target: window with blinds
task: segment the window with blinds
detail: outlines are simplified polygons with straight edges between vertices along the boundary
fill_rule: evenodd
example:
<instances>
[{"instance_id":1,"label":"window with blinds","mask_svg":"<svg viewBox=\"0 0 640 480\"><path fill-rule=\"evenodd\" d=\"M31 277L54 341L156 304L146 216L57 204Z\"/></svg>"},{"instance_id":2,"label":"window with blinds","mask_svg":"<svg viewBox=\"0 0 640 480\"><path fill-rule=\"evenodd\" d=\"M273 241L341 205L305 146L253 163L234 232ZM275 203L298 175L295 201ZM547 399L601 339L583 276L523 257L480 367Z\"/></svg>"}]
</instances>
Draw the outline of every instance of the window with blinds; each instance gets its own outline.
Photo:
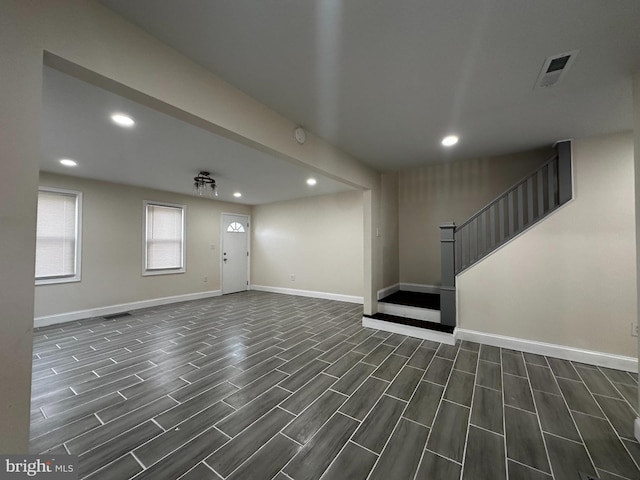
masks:
<instances>
[{"instance_id":1,"label":"window with blinds","mask_svg":"<svg viewBox=\"0 0 640 480\"><path fill-rule=\"evenodd\" d=\"M152 203L153 202L145 202L145 267L145 274L176 273L184 272L184 206Z\"/></svg>"},{"instance_id":2,"label":"window with blinds","mask_svg":"<svg viewBox=\"0 0 640 480\"><path fill-rule=\"evenodd\" d=\"M35 272L36 284L58 283L80 281L80 249L81 193L64 190L41 187L38 192L37 229L36 234L36 265Z\"/></svg>"}]
</instances>

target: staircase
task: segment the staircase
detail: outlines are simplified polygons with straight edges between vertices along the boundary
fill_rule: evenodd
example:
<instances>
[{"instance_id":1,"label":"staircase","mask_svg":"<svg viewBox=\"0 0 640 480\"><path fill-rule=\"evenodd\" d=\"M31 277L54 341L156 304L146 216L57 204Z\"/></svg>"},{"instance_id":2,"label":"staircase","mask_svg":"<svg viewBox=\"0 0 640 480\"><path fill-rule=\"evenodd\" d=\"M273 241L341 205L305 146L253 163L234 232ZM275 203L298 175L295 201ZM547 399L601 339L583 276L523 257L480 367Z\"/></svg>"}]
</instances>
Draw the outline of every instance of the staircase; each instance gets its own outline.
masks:
<instances>
[{"instance_id":1,"label":"staircase","mask_svg":"<svg viewBox=\"0 0 640 480\"><path fill-rule=\"evenodd\" d=\"M555 145L556 153L546 162L500 195L458 227L453 222L441 225L441 286L439 294L434 294L400 291L381 299L378 304L378 314L363 317L364 326L418 337L450 344L454 343L454 332L456 325L456 276L515 238L572 199L571 141L563 141Z\"/></svg>"}]
</instances>

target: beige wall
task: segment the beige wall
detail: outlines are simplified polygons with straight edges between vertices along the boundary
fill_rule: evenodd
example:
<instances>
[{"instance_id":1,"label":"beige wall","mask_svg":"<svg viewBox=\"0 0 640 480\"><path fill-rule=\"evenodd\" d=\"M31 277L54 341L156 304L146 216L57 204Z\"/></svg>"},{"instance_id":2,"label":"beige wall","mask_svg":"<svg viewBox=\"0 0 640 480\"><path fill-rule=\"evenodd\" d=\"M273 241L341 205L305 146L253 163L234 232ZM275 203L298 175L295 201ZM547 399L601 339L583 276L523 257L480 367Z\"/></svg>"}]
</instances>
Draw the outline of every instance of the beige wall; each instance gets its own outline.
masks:
<instances>
[{"instance_id":1,"label":"beige wall","mask_svg":"<svg viewBox=\"0 0 640 480\"><path fill-rule=\"evenodd\" d=\"M295 124L234 88L203 68L92 0L5 0L0 3L0 125L0 196L0 273L0 304L2 308L0 327L0 359L13 367L0 372L0 380L5 392L0 398L0 452L27 452L29 412L31 353L31 330L33 322L33 289L36 189L38 181L40 112L43 52L47 51L98 76L111 86L122 85L122 93L140 92L139 99L158 108L165 104L173 114L181 114L185 119L291 161L301 163L325 174L371 191L365 198L365 253L367 265L364 269L365 299L370 309L375 307L372 293L378 282L379 245L372 239L379 206L379 174L310 133L305 145L299 146L291 136Z\"/></svg>"},{"instance_id":2,"label":"beige wall","mask_svg":"<svg viewBox=\"0 0 640 480\"><path fill-rule=\"evenodd\" d=\"M371 315L377 313L378 309L377 298L377 292L382 286L382 243L377 235L378 230L380 227L380 212L382 207L381 194L381 175L377 175L375 186L363 192L363 217L364 263L363 270L364 274L363 287L364 306L363 313L366 315Z\"/></svg>"},{"instance_id":3,"label":"beige wall","mask_svg":"<svg viewBox=\"0 0 640 480\"><path fill-rule=\"evenodd\" d=\"M41 98L41 61L37 55L41 53L36 47L20 40L30 33L21 29L23 23L16 20L17 6L3 3L0 12L0 115L0 246L0 348L0 362L5 368L0 369L0 383L2 390L0 397L0 453L27 453L29 426L29 404L31 381L32 332L33 316L35 244L36 194L38 177L39 133L39 117Z\"/></svg>"},{"instance_id":4,"label":"beige wall","mask_svg":"<svg viewBox=\"0 0 640 480\"><path fill-rule=\"evenodd\" d=\"M363 297L363 194L360 190L333 195L321 196L276 203L254 207L252 221L252 244L251 283L255 285L320 292ZM290 280L293 273L295 281Z\"/></svg>"},{"instance_id":5,"label":"beige wall","mask_svg":"<svg viewBox=\"0 0 640 480\"><path fill-rule=\"evenodd\" d=\"M382 262L381 274L382 278L380 288L389 287L398 284L400 280L399 271L399 236L398 205L399 196L398 185L398 172L383 174L381 182L382 188L381 201L380 240L382 244L381 248Z\"/></svg>"},{"instance_id":6,"label":"beige wall","mask_svg":"<svg viewBox=\"0 0 640 480\"><path fill-rule=\"evenodd\" d=\"M631 324L637 317L633 135L629 133L575 140L573 144L574 199L549 217L473 267L457 277L459 328L633 357L637 356L636 338L631 337Z\"/></svg>"},{"instance_id":7,"label":"beige wall","mask_svg":"<svg viewBox=\"0 0 640 480\"><path fill-rule=\"evenodd\" d=\"M40 185L74 190L83 192L82 253L82 278L80 282L37 286L35 290L35 317L39 317L145 300L188 294L220 290L220 232L221 212L250 215L251 207L165 192L42 172L40 176ZM180 274L142 276L144 200L172 203L186 206L186 273Z\"/></svg>"},{"instance_id":8,"label":"beige wall","mask_svg":"<svg viewBox=\"0 0 640 480\"><path fill-rule=\"evenodd\" d=\"M440 285L440 236L439 225L451 221L460 224L509 187L550 158L553 152L549 148L516 154L492 157L483 157L405 170L399 173L399 257L400 282L427 285Z\"/></svg>"}]
</instances>

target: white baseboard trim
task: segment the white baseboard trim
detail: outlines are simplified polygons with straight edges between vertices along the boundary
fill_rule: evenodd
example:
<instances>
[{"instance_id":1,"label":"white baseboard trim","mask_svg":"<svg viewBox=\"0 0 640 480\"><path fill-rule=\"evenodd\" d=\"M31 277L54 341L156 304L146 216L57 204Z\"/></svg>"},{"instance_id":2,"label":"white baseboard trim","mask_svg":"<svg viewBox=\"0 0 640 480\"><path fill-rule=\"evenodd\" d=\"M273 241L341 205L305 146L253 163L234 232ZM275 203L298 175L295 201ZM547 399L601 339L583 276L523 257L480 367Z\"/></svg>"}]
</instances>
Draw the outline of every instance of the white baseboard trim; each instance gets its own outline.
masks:
<instances>
[{"instance_id":1,"label":"white baseboard trim","mask_svg":"<svg viewBox=\"0 0 640 480\"><path fill-rule=\"evenodd\" d=\"M400 290L400 285L401 284L397 283L396 284L382 288L383 289L378 290L377 295L377 299L379 300L396 292Z\"/></svg>"},{"instance_id":2,"label":"white baseboard trim","mask_svg":"<svg viewBox=\"0 0 640 480\"><path fill-rule=\"evenodd\" d=\"M186 301L196 300L220 296L222 290L213 290L215 291L202 292L165 297L139 301L96 308L53 315L43 316L34 318L34 328L42 327L57 324L124 312L139 309Z\"/></svg>"},{"instance_id":3,"label":"white baseboard trim","mask_svg":"<svg viewBox=\"0 0 640 480\"><path fill-rule=\"evenodd\" d=\"M438 310L433 310L424 308L380 302L378 304L378 312L401 317L423 320L436 323L440 323L441 319L441 312Z\"/></svg>"},{"instance_id":4,"label":"white baseboard trim","mask_svg":"<svg viewBox=\"0 0 640 480\"><path fill-rule=\"evenodd\" d=\"M636 417L634 421L634 436L640 443L640 418Z\"/></svg>"},{"instance_id":5,"label":"white baseboard trim","mask_svg":"<svg viewBox=\"0 0 640 480\"><path fill-rule=\"evenodd\" d=\"M440 292L440 286L434 285L419 284L409 283L400 283L400 290L405 291L424 293L428 293L439 294Z\"/></svg>"},{"instance_id":6,"label":"white baseboard trim","mask_svg":"<svg viewBox=\"0 0 640 480\"><path fill-rule=\"evenodd\" d=\"M448 334L441 332L406 325L383 321L367 317L363 317L362 323L363 327L375 329L387 332L400 334L422 339L429 340L450 345L455 345L455 339L454 335Z\"/></svg>"},{"instance_id":7,"label":"white baseboard trim","mask_svg":"<svg viewBox=\"0 0 640 480\"><path fill-rule=\"evenodd\" d=\"M279 287L275 287L260 285L251 285L251 290L299 296L316 298L339 301L358 304L363 304L364 301L363 297L339 294L325 292L302 290Z\"/></svg>"},{"instance_id":8,"label":"white baseboard trim","mask_svg":"<svg viewBox=\"0 0 640 480\"><path fill-rule=\"evenodd\" d=\"M519 338L498 335L463 329L456 329L455 334L456 339L467 340L484 344L548 356L625 371L638 372L638 358L629 357L595 351L586 350L562 345L552 344Z\"/></svg>"}]
</instances>

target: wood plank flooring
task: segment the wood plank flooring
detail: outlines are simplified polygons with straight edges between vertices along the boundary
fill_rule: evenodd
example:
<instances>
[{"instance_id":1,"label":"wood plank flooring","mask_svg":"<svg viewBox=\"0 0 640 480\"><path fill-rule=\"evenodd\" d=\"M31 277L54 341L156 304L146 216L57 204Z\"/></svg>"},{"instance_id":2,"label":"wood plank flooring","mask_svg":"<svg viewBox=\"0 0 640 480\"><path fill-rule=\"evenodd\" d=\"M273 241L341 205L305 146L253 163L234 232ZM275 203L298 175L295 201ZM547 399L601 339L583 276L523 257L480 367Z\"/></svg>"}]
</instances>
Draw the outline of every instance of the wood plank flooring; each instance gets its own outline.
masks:
<instances>
[{"instance_id":1,"label":"wood plank flooring","mask_svg":"<svg viewBox=\"0 0 640 480\"><path fill-rule=\"evenodd\" d=\"M637 380L634 374L463 341L452 346L361 328L361 305L259 292L244 293L135 311L131 315L112 319L96 318L35 330L30 450L34 453L78 454L80 478L120 480L295 479L434 479L580 479L579 471L605 479L640 479L640 446L633 436L633 423L637 413Z\"/></svg>"}]
</instances>

